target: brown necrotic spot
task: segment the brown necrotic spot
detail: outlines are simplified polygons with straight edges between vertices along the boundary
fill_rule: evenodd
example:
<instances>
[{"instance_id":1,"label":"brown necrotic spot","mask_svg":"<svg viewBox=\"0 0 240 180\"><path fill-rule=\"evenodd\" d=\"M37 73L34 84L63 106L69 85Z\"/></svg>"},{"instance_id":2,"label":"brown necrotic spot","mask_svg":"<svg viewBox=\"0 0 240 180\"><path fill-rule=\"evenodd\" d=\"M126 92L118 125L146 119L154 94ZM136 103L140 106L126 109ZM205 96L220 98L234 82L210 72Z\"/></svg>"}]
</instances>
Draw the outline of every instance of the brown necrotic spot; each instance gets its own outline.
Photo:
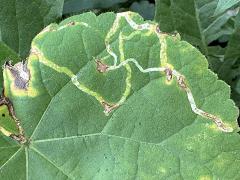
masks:
<instances>
[{"instance_id":1,"label":"brown necrotic spot","mask_svg":"<svg viewBox=\"0 0 240 180\"><path fill-rule=\"evenodd\" d=\"M179 85L182 89L186 89L187 87L185 80L185 77L181 76L179 76L178 79L178 83Z\"/></svg>"},{"instance_id":2,"label":"brown necrotic spot","mask_svg":"<svg viewBox=\"0 0 240 180\"><path fill-rule=\"evenodd\" d=\"M160 35L161 31L160 29L159 26L156 26L156 33L159 33Z\"/></svg>"},{"instance_id":3,"label":"brown necrotic spot","mask_svg":"<svg viewBox=\"0 0 240 180\"><path fill-rule=\"evenodd\" d=\"M113 105L106 102L101 102L102 106L103 104L105 116L106 114L108 116L114 109L118 107L118 105L113 104Z\"/></svg>"},{"instance_id":4,"label":"brown necrotic spot","mask_svg":"<svg viewBox=\"0 0 240 180\"><path fill-rule=\"evenodd\" d=\"M108 69L109 68L108 65L104 64L99 60L97 60L95 61L97 66L97 70L102 73L106 72Z\"/></svg>"},{"instance_id":5,"label":"brown necrotic spot","mask_svg":"<svg viewBox=\"0 0 240 180\"><path fill-rule=\"evenodd\" d=\"M74 21L72 21L67 24L71 26L72 26L76 24Z\"/></svg>"},{"instance_id":6,"label":"brown necrotic spot","mask_svg":"<svg viewBox=\"0 0 240 180\"><path fill-rule=\"evenodd\" d=\"M168 81L171 81L173 76L172 71L170 68L166 68L165 73L166 73L166 77Z\"/></svg>"},{"instance_id":7,"label":"brown necrotic spot","mask_svg":"<svg viewBox=\"0 0 240 180\"><path fill-rule=\"evenodd\" d=\"M20 62L14 65L14 66L10 63L12 62L8 62L5 64L5 68L8 69L11 73L14 79L14 84L16 88L20 89L24 89L26 90L28 86L28 83L30 79L30 73L28 69L27 68L27 61L25 62Z\"/></svg>"}]
</instances>

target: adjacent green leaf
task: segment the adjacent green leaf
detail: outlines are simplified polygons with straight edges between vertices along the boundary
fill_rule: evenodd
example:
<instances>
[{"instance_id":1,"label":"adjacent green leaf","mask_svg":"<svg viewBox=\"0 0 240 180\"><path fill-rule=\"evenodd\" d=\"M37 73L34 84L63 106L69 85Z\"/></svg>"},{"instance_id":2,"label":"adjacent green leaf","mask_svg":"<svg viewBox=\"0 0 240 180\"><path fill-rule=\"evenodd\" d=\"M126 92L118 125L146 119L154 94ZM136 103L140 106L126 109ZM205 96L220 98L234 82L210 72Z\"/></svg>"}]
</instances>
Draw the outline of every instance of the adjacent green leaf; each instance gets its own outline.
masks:
<instances>
[{"instance_id":1,"label":"adjacent green leaf","mask_svg":"<svg viewBox=\"0 0 240 180\"><path fill-rule=\"evenodd\" d=\"M235 21L235 31L232 35L229 41L228 46L226 52L224 61L231 65L231 71L227 76L231 78L232 79L227 79L227 78L222 76L222 78L228 80L227 82L231 85L232 89L232 97L238 106L239 108L240 106L240 90L239 92L240 86L240 44L239 45L240 37L240 13L239 13Z\"/></svg>"},{"instance_id":2,"label":"adjacent green leaf","mask_svg":"<svg viewBox=\"0 0 240 180\"><path fill-rule=\"evenodd\" d=\"M60 17L62 13L63 4L63 0L48 0L50 1L42 0L26 0L22 1L16 0L0 0L0 32L1 40L5 43L22 57L24 58L28 55L31 42L33 38L43 27L56 20L56 18Z\"/></svg>"},{"instance_id":3,"label":"adjacent green leaf","mask_svg":"<svg viewBox=\"0 0 240 180\"><path fill-rule=\"evenodd\" d=\"M218 15L222 13L233 6L239 3L240 1L240 0L219 0L218 3L217 7L214 13L214 15Z\"/></svg>"},{"instance_id":4,"label":"adjacent green leaf","mask_svg":"<svg viewBox=\"0 0 240 180\"><path fill-rule=\"evenodd\" d=\"M230 97L230 88L222 81L218 80L216 75L209 70L207 60L199 51L188 43L176 37L160 33L154 22L144 22L139 15L128 12L123 14L106 13L96 17L93 13L87 13L67 19L59 24L52 24L35 37L32 43L31 52L27 62L4 68L4 78L6 94L12 102L17 116L21 121L28 142L10 151L12 144L11 140L5 137L0 137L0 149L7 149L0 156L0 179L16 179L16 174L22 179L43 179L66 179L240 179L240 136L235 132L239 129L236 121L238 111ZM221 119L225 125L232 128L233 132L224 132L211 120L192 111L186 91L192 91L197 107ZM171 77L171 72L176 74L176 70L184 76L177 77ZM159 66L166 69L161 72L149 72L159 70ZM139 71L136 64L146 70ZM17 68L15 75L10 68ZM113 66L115 57L118 66ZM134 62L127 63L130 59L135 58ZM108 115L103 112L112 110Z\"/></svg>"},{"instance_id":5,"label":"adjacent green leaf","mask_svg":"<svg viewBox=\"0 0 240 180\"><path fill-rule=\"evenodd\" d=\"M240 96L240 80L238 80L236 86L236 91Z\"/></svg>"},{"instance_id":6,"label":"adjacent green leaf","mask_svg":"<svg viewBox=\"0 0 240 180\"><path fill-rule=\"evenodd\" d=\"M223 48L219 46L209 46L208 49L208 60L210 67L210 69L217 73L221 68L223 66L224 60L224 56L226 49L227 48Z\"/></svg>"},{"instance_id":7,"label":"adjacent green leaf","mask_svg":"<svg viewBox=\"0 0 240 180\"><path fill-rule=\"evenodd\" d=\"M218 4L218 0L203 0L191 0L187 3L183 1L175 0L156 0L156 8L155 19L160 25L160 30L168 32L178 31L181 35L183 39L189 42L195 46L200 48L202 52L206 55L208 55L207 45L217 39L223 36L230 35L234 32L234 20L231 18L236 16L237 11L231 10L225 12L217 16L214 16L215 8L216 10Z\"/></svg>"},{"instance_id":8,"label":"adjacent green leaf","mask_svg":"<svg viewBox=\"0 0 240 180\"><path fill-rule=\"evenodd\" d=\"M240 93L238 90L239 83L240 79L240 43L239 45L240 37L240 28L237 28L235 32L232 35L228 43L228 45L225 49L221 48L217 48L215 47L211 48L211 53L209 56L209 60L211 64L211 68L218 74L218 76L230 85L232 89L232 97L235 101L238 106L240 107Z\"/></svg>"}]
</instances>

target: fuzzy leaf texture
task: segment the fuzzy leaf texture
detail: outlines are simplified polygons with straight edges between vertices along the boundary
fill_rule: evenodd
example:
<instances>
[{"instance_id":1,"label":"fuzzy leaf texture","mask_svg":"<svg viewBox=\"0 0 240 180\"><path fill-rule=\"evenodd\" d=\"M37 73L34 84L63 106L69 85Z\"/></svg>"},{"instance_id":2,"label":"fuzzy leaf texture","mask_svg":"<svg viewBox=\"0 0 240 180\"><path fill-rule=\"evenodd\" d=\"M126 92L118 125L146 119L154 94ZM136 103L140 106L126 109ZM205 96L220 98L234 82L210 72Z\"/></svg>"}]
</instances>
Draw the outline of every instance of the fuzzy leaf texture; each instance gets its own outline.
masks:
<instances>
[{"instance_id":1,"label":"fuzzy leaf texture","mask_svg":"<svg viewBox=\"0 0 240 180\"><path fill-rule=\"evenodd\" d=\"M4 71L4 81L5 95L11 100L16 115L22 126L25 139L19 143L9 137L1 136L0 141L0 179L10 180L15 179L37 179L55 180L73 179L240 179L240 136L235 132L239 129L236 121L238 111L230 97L230 88L213 73L208 68L207 60L198 50L185 41L180 40L179 36L171 36L160 32L155 22L145 21L137 14L130 12L116 14L112 13L105 13L98 16L92 13L88 13L68 18L59 24L51 24L35 37L32 43L30 55L25 63L19 63L15 65L6 65Z\"/></svg>"}]
</instances>

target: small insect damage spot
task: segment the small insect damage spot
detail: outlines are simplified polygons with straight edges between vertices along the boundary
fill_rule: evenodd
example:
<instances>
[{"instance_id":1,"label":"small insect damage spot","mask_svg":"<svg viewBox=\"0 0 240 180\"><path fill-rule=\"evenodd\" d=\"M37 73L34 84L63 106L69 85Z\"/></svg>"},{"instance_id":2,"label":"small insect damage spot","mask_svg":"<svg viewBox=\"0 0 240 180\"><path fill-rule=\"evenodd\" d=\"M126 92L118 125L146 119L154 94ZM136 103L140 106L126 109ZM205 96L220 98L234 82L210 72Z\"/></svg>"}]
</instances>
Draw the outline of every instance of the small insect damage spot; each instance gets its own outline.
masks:
<instances>
[{"instance_id":1,"label":"small insect damage spot","mask_svg":"<svg viewBox=\"0 0 240 180\"><path fill-rule=\"evenodd\" d=\"M162 33L159 26L157 24L155 31L156 33L161 34Z\"/></svg>"},{"instance_id":2,"label":"small insect damage spot","mask_svg":"<svg viewBox=\"0 0 240 180\"><path fill-rule=\"evenodd\" d=\"M107 72L107 71L109 67L108 65L104 64L99 60L97 60L95 61L97 66L97 70L101 73Z\"/></svg>"},{"instance_id":3,"label":"small insect damage spot","mask_svg":"<svg viewBox=\"0 0 240 180\"><path fill-rule=\"evenodd\" d=\"M171 69L170 68L166 68L165 72L166 74L167 81L171 81L173 77L173 74Z\"/></svg>"},{"instance_id":4,"label":"small insect damage spot","mask_svg":"<svg viewBox=\"0 0 240 180\"><path fill-rule=\"evenodd\" d=\"M179 86L183 89L187 89L187 86L185 81L185 77L183 76L179 76L177 79Z\"/></svg>"},{"instance_id":5,"label":"small insect damage spot","mask_svg":"<svg viewBox=\"0 0 240 180\"><path fill-rule=\"evenodd\" d=\"M76 25L76 22L72 21L68 23L67 24L67 25L72 26Z\"/></svg>"},{"instance_id":6,"label":"small insect damage spot","mask_svg":"<svg viewBox=\"0 0 240 180\"><path fill-rule=\"evenodd\" d=\"M101 104L102 104L104 108L104 112L107 117L114 109L118 107L118 105L112 105L106 102L102 102Z\"/></svg>"},{"instance_id":7,"label":"small insect damage spot","mask_svg":"<svg viewBox=\"0 0 240 180\"><path fill-rule=\"evenodd\" d=\"M18 89L23 90L27 90L29 84L30 76L30 72L27 67L27 61L23 62L23 61L18 63L14 65L12 65L11 61L9 61L5 63L4 68L10 71L10 72L14 79L14 86Z\"/></svg>"}]
</instances>

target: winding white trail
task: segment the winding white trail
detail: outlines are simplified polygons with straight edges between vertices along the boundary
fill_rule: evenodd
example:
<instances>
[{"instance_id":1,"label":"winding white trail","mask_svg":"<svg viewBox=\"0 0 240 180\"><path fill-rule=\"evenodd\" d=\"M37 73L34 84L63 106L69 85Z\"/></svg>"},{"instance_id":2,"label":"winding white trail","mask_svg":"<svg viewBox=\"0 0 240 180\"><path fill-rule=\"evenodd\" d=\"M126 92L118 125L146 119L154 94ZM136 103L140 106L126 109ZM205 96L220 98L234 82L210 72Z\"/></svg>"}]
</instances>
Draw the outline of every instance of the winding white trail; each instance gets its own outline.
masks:
<instances>
[{"instance_id":1,"label":"winding white trail","mask_svg":"<svg viewBox=\"0 0 240 180\"><path fill-rule=\"evenodd\" d=\"M111 36L113 36L115 32L117 32L121 18L124 18L133 29L139 31L147 30L156 34L160 41L161 47L160 54L160 58L164 60L164 61L165 62L161 64L166 64L167 60L166 51L166 44L164 36L160 31L157 25L155 24L143 23L145 24L138 24L132 20L131 16L131 12L118 13L112 27L109 32L105 40L107 52L112 56L114 60L114 64L111 66L107 66L107 71L112 71L120 68L127 65L127 64L132 63L143 73L158 72L165 72L167 77L167 80L171 80L173 76L174 77L176 78L179 86L186 92L188 100L190 104L192 111L196 114L213 121L221 131L228 132L232 132L233 128L227 126L223 123L222 119L214 115L204 111L202 109L198 108L196 104L192 93L190 89L185 82L185 77L179 72L178 71L167 66L157 67L153 67L145 69L139 64L137 60L133 58L127 59L121 62L117 65L118 59L118 58L117 54L113 52L111 48L109 43ZM120 48L120 52L123 51Z\"/></svg>"},{"instance_id":2,"label":"winding white trail","mask_svg":"<svg viewBox=\"0 0 240 180\"><path fill-rule=\"evenodd\" d=\"M114 109L118 107L124 103L130 94L131 90L131 70L130 63L134 64L142 73L159 72L165 73L167 81L171 81L174 77L177 80L179 87L183 89L186 93L191 109L194 113L203 117L211 120L215 123L219 130L226 132L232 132L233 128L230 127L223 123L222 119L199 108L196 103L193 95L190 88L187 85L184 75L183 75L172 67L171 65L167 63L167 51L166 34L162 33L156 23L148 23L138 24L133 20L131 12L124 12L117 14L112 26L106 36L105 40L106 50L110 54L106 57L113 57L113 64L114 65L110 66L101 62L104 58L96 60L97 66L97 70L102 73L116 70L123 67L126 68L127 73L126 82L126 88L120 100L115 104L111 104L105 101L103 97L99 94L88 88L85 85L78 81L77 75L76 75L70 70L65 67L58 66L58 65L44 57L43 53L37 47L33 46L32 49L32 53L38 56L40 61L44 64L61 73L63 73L70 77L73 84L80 90L94 97L104 106L104 112L107 116ZM145 69L139 64L137 60L133 58L125 59L124 55L123 42L125 40L129 40L141 31L147 31L145 35L148 35L153 33L158 37L161 47L159 50L161 66L159 67L152 67ZM118 38L119 40L119 47L120 58L112 49L110 43L112 37L116 34L120 27L120 21L124 18L131 28L135 30L130 36L124 36L121 31ZM92 28L86 23L82 22L73 22L58 28L57 30L61 30L69 26L79 25ZM51 28L46 28L39 35L51 30Z\"/></svg>"}]
</instances>

